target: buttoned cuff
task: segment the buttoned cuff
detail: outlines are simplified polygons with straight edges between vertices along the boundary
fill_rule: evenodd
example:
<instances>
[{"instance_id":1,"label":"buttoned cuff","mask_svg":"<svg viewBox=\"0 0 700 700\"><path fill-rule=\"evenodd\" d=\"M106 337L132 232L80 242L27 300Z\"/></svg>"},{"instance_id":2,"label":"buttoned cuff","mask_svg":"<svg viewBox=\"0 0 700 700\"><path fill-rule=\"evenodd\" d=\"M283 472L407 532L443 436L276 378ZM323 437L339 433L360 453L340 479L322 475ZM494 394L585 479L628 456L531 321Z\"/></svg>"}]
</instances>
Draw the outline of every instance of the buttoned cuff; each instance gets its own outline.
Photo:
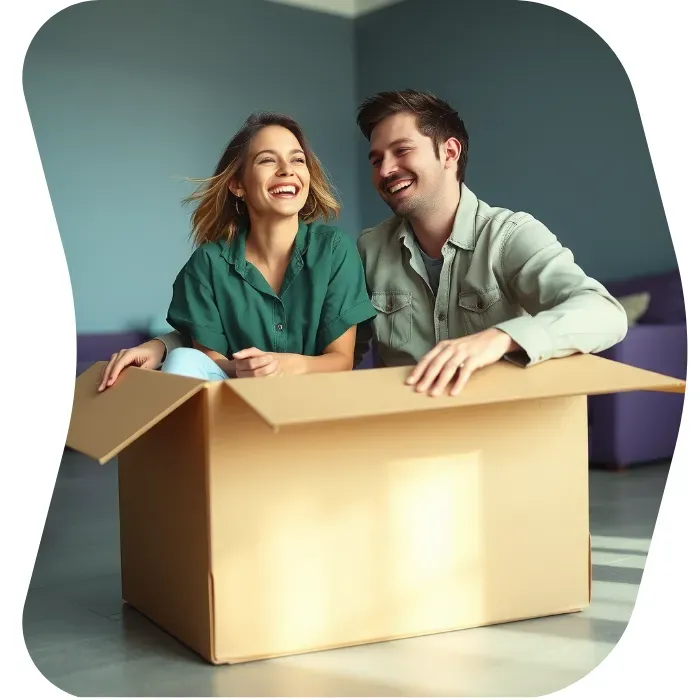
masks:
<instances>
[{"instance_id":1,"label":"buttoned cuff","mask_svg":"<svg viewBox=\"0 0 700 700\"><path fill-rule=\"evenodd\" d=\"M538 364L551 358L553 353L552 343L548 334L532 316L521 316L495 325L494 327L504 332L514 340L523 350L505 354L504 359L520 366L526 367Z\"/></svg>"}]
</instances>

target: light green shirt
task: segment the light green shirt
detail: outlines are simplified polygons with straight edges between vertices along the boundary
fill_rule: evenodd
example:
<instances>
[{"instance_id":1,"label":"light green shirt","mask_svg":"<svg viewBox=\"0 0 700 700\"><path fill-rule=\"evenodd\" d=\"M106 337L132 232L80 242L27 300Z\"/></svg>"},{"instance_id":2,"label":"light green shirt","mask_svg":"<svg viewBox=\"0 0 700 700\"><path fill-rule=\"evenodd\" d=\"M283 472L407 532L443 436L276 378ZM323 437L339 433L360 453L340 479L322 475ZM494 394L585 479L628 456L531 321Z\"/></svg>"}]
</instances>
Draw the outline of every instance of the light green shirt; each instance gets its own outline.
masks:
<instances>
[{"instance_id":1,"label":"light green shirt","mask_svg":"<svg viewBox=\"0 0 700 700\"><path fill-rule=\"evenodd\" d=\"M580 352L600 352L621 341L627 333L627 317L622 307L600 283L586 275L575 262L573 256L544 225L529 214L490 206L480 200L463 184L453 232L442 249L443 262L436 295L432 291L428 274L417 242L408 224L397 216L363 232L358 241L358 248L364 265L368 292L378 314L374 320L358 327L357 358L365 354L373 334L379 360L386 366L413 365L440 341L457 338L495 327L507 332L525 353L507 358L526 366Z\"/></svg>"}]
</instances>

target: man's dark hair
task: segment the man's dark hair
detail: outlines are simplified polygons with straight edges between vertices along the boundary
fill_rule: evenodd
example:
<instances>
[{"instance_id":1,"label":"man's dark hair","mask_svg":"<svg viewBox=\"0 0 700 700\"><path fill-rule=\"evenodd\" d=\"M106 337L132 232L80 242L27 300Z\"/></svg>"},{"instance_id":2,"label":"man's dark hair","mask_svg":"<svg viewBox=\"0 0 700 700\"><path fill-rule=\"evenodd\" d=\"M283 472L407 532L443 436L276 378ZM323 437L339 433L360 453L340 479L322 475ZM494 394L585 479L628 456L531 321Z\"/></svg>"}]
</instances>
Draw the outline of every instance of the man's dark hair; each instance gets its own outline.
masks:
<instances>
[{"instance_id":1,"label":"man's dark hair","mask_svg":"<svg viewBox=\"0 0 700 700\"><path fill-rule=\"evenodd\" d=\"M418 130L425 136L430 137L433 142L436 158L439 154L439 145L450 138L456 138L460 143L462 148L457 169L457 180L464 181L468 156L468 145L469 139L467 130L457 111L446 102L429 93L408 89L400 91L380 92L366 99L358 110L357 123L363 134L368 140L377 124L387 117L397 113L406 112L416 114Z\"/></svg>"}]
</instances>

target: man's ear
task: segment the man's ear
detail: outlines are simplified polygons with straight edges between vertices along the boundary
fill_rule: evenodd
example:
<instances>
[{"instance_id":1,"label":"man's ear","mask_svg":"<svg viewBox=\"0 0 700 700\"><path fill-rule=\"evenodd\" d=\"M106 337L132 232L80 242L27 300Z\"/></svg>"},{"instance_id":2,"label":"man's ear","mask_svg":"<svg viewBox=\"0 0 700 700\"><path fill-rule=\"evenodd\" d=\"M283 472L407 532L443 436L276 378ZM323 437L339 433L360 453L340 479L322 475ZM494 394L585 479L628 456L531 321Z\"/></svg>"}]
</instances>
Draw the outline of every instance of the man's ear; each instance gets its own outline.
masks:
<instances>
[{"instance_id":1,"label":"man's ear","mask_svg":"<svg viewBox=\"0 0 700 700\"><path fill-rule=\"evenodd\" d=\"M462 148L461 144L457 138L451 137L443 144L443 150L445 157L445 167L448 169L457 167L460 156L461 156Z\"/></svg>"},{"instance_id":2,"label":"man's ear","mask_svg":"<svg viewBox=\"0 0 700 700\"><path fill-rule=\"evenodd\" d=\"M245 194L245 190L241 187L239 182L233 180L229 183L228 187L231 193L235 196L240 198L244 198Z\"/></svg>"}]
</instances>

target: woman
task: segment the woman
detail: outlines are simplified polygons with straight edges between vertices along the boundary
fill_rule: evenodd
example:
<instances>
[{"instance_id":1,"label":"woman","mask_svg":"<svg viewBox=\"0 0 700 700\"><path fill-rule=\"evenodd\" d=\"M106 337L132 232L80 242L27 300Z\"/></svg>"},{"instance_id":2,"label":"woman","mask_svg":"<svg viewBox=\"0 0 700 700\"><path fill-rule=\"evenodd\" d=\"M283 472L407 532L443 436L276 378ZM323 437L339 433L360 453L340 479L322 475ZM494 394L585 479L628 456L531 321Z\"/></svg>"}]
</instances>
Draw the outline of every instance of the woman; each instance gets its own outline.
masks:
<instances>
[{"instance_id":1,"label":"woman","mask_svg":"<svg viewBox=\"0 0 700 700\"><path fill-rule=\"evenodd\" d=\"M113 356L104 370L99 390L109 387L127 365L157 369L167 348L168 352L161 370L208 380L352 370L356 325L377 315L368 298L363 267L354 242L338 228L318 222L336 217L340 209L317 158L313 154L299 125L288 116L265 113L251 116L227 146L212 177L203 181L201 188L185 201L199 201L192 215L192 236L197 247L175 280L167 320L181 335L169 334ZM191 339L193 348L176 347Z\"/></svg>"}]
</instances>

